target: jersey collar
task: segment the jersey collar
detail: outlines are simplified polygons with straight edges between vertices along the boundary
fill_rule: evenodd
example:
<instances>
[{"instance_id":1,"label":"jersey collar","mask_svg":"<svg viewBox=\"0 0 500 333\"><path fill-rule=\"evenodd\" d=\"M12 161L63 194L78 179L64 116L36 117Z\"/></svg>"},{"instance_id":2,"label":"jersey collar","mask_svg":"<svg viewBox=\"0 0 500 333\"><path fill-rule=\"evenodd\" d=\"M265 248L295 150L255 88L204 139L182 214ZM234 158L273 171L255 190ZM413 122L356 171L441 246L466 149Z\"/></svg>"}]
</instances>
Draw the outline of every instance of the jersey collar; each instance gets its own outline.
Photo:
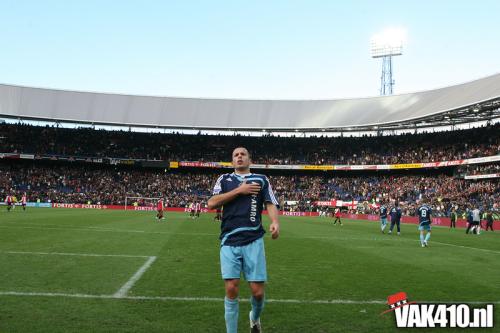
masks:
<instances>
[{"instance_id":1,"label":"jersey collar","mask_svg":"<svg viewBox=\"0 0 500 333\"><path fill-rule=\"evenodd\" d=\"M244 178L252 175L254 173L240 174L236 174L234 171L232 174L237 177L240 178Z\"/></svg>"}]
</instances>

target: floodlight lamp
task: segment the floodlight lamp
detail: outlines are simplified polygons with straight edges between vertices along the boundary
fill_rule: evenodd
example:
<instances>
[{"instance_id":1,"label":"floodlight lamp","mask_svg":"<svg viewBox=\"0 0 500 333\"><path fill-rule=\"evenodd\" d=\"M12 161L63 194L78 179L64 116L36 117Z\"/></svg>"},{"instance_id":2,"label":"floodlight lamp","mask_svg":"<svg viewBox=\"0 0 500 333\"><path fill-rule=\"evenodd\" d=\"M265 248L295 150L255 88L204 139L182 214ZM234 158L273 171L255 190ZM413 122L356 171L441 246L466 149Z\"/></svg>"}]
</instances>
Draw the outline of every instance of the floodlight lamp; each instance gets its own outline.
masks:
<instances>
[{"instance_id":1,"label":"floodlight lamp","mask_svg":"<svg viewBox=\"0 0 500 333\"><path fill-rule=\"evenodd\" d=\"M373 36L371 40L371 54L373 58L376 58L388 56L396 56L402 54L403 44L406 39L406 34L405 30L401 29L397 29L387 29Z\"/></svg>"}]
</instances>

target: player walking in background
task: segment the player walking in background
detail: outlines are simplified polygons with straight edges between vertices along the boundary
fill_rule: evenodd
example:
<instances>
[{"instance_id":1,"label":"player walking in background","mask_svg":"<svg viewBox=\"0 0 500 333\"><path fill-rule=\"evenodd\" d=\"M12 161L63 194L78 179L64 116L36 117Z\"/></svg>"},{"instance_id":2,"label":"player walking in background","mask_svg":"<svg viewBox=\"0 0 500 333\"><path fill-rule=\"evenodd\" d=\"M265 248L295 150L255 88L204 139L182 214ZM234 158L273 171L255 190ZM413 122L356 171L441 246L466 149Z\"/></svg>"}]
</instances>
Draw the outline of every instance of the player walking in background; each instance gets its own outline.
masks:
<instances>
[{"instance_id":1,"label":"player walking in background","mask_svg":"<svg viewBox=\"0 0 500 333\"><path fill-rule=\"evenodd\" d=\"M156 218L159 222L162 219L164 219L164 201L162 197L157 203L157 213Z\"/></svg>"},{"instance_id":2,"label":"player walking in background","mask_svg":"<svg viewBox=\"0 0 500 333\"><path fill-rule=\"evenodd\" d=\"M23 195L21 200L23 211L27 210L26 209L27 200L26 195L26 191Z\"/></svg>"},{"instance_id":3,"label":"player walking in background","mask_svg":"<svg viewBox=\"0 0 500 333\"><path fill-rule=\"evenodd\" d=\"M471 232L476 234L480 234L481 226L480 224L481 220L481 214L480 210L476 207L476 208L472 210L472 227Z\"/></svg>"},{"instance_id":4,"label":"player walking in background","mask_svg":"<svg viewBox=\"0 0 500 333\"><path fill-rule=\"evenodd\" d=\"M195 217L198 218L200 217L201 207L201 201L196 201L195 204Z\"/></svg>"},{"instance_id":5,"label":"player walking in background","mask_svg":"<svg viewBox=\"0 0 500 333\"><path fill-rule=\"evenodd\" d=\"M193 220L194 218L194 202L191 202L189 205L188 209L189 213L189 218L190 216Z\"/></svg>"},{"instance_id":6,"label":"player walking in background","mask_svg":"<svg viewBox=\"0 0 500 333\"><path fill-rule=\"evenodd\" d=\"M13 203L12 198L12 196L8 195L7 194L5 201L5 202L7 206L7 211L10 212L12 208Z\"/></svg>"},{"instance_id":7,"label":"player walking in background","mask_svg":"<svg viewBox=\"0 0 500 333\"><path fill-rule=\"evenodd\" d=\"M16 196L14 194L12 197L11 195L12 206L12 210L15 210L16 206L18 202L18 200Z\"/></svg>"},{"instance_id":8,"label":"player walking in background","mask_svg":"<svg viewBox=\"0 0 500 333\"><path fill-rule=\"evenodd\" d=\"M473 226L472 212L468 206L466 209L466 214L467 226L466 233L467 235Z\"/></svg>"},{"instance_id":9,"label":"player walking in background","mask_svg":"<svg viewBox=\"0 0 500 333\"><path fill-rule=\"evenodd\" d=\"M399 209L399 204L396 200L394 207L393 207L390 212L391 220L391 224L389 232L389 234L392 234L392 231L394 227L394 225L397 225L397 235L400 235L400 222L402 214L402 212L400 208Z\"/></svg>"},{"instance_id":10,"label":"player walking in background","mask_svg":"<svg viewBox=\"0 0 500 333\"><path fill-rule=\"evenodd\" d=\"M273 239L277 239L279 235L278 204L267 177L259 174L254 174L250 172L251 157L247 149L241 147L234 149L232 155L233 173L223 175L218 178L213 190L213 195L208 202L208 209L223 207L220 239L221 239L220 257L221 271L225 286L225 315L226 329L228 333L236 333L238 325L239 307L238 297L241 272L249 284L251 291L251 310L249 315L251 332L261 332L260 316L264 306L264 289L267 276L263 237L265 233L262 223L262 215L263 205L265 205L271 222L269 230Z\"/></svg>"},{"instance_id":11,"label":"player walking in background","mask_svg":"<svg viewBox=\"0 0 500 333\"><path fill-rule=\"evenodd\" d=\"M431 236L431 217L432 211L430 207L426 204L426 200L424 197L422 200L423 204L418 208L417 213L419 220L420 241L422 247L427 247Z\"/></svg>"},{"instance_id":12,"label":"player walking in background","mask_svg":"<svg viewBox=\"0 0 500 333\"><path fill-rule=\"evenodd\" d=\"M455 207L454 209L453 207L450 216L450 229L452 228L456 228L457 215Z\"/></svg>"},{"instance_id":13,"label":"player walking in background","mask_svg":"<svg viewBox=\"0 0 500 333\"><path fill-rule=\"evenodd\" d=\"M493 218L493 214L491 210L487 213L486 218L486 230L487 232L490 227L491 231L495 231L493 229L493 223L494 219Z\"/></svg>"},{"instance_id":14,"label":"player walking in background","mask_svg":"<svg viewBox=\"0 0 500 333\"><path fill-rule=\"evenodd\" d=\"M387 207L381 202L380 212L381 230L382 233L386 233L384 231L387 225Z\"/></svg>"},{"instance_id":15,"label":"player walking in background","mask_svg":"<svg viewBox=\"0 0 500 333\"><path fill-rule=\"evenodd\" d=\"M335 215L335 219L333 224L335 225L338 221L341 227L342 226L341 215L341 213L340 208L337 208L334 215Z\"/></svg>"},{"instance_id":16,"label":"player walking in background","mask_svg":"<svg viewBox=\"0 0 500 333\"><path fill-rule=\"evenodd\" d=\"M214 221L221 222L222 218L222 210L220 207L216 209L216 214L214 218Z\"/></svg>"}]
</instances>

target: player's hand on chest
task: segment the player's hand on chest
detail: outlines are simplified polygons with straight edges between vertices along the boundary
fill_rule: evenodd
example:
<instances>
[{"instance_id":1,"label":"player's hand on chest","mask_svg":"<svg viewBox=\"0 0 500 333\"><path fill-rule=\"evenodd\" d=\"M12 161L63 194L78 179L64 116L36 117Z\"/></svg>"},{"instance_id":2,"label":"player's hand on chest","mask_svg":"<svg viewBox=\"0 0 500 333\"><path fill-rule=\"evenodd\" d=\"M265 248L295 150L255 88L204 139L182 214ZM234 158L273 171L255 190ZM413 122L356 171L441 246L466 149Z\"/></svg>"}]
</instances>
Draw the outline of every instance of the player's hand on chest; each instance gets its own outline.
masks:
<instances>
[{"instance_id":1,"label":"player's hand on chest","mask_svg":"<svg viewBox=\"0 0 500 333\"><path fill-rule=\"evenodd\" d=\"M247 181L245 180L240 183L239 188L240 194L247 195L257 195L261 192L261 187L259 183L252 181Z\"/></svg>"}]
</instances>

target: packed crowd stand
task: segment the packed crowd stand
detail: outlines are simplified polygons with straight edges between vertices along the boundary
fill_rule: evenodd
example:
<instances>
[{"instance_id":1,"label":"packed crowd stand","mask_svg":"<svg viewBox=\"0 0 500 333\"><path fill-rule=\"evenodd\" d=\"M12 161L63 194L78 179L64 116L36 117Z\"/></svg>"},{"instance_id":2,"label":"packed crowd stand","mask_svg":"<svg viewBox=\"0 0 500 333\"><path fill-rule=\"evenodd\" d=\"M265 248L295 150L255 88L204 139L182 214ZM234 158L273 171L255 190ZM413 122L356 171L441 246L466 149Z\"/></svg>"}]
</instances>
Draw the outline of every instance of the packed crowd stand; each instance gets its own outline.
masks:
<instances>
[{"instance_id":1,"label":"packed crowd stand","mask_svg":"<svg viewBox=\"0 0 500 333\"><path fill-rule=\"evenodd\" d=\"M478 164L464 165L457 168L457 174L461 176L470 175L496 174L500 173L500 163L492 163L488 164Z\"/></svg>"},{"instance_id":2,"label":"packed crowd stand","mask_svg":"<svg viewBox=\"0 0 500 333\"><path fill-rule=\"evenodd\" d=\"M185 207L193 201L205 201L210 195L218 173L204 171L196 172L170 172L148 169L130 169L114 167L102 168L80 164L59 164L47 165L9 162L0 164L0 199L10 194L20 197L26 191L29 201L114 205L125 205L125 196L134 197L165 197L171 207ZM405 215L414 215L419 199L424 195L430 199L436 215L445 217L453 206L462 212L469 207L477 207L487 210L500 210L500 188L498 178L473 181L442 174L436 175L372 175L355 176L328 174L312 175L274 175L268 176L278 199L285 210L309 211L317 209L312 202L332 200L355 201L361 203L354 209L360 213L376 213L376 208L369 204L399 200ZM217 170L221 173L231 171ZM295 204L286 204L291 201Z\"/></svg>"},{"instance_id":3,"label":"packed crowd stand","mask_svg":"<svg viewBox=\"0 0 500 333\"><path fill-rule=\"evenodd\" d=\"M431 162L455 160L496 155L500 153L500 123L490 126L465 130L419 134L411 133L395 136L331 137L321 136L317 137L241 136L169 134L98 130L87 128L72 129L47 126L43 127L19 124L0 124L0 153L16 153L89 157L102 157L178 161L229 161L229 152L237 145L246 147L254 153L253 162L261 164L309 164L362 165Z\"/></svg>"}]
</instances>

